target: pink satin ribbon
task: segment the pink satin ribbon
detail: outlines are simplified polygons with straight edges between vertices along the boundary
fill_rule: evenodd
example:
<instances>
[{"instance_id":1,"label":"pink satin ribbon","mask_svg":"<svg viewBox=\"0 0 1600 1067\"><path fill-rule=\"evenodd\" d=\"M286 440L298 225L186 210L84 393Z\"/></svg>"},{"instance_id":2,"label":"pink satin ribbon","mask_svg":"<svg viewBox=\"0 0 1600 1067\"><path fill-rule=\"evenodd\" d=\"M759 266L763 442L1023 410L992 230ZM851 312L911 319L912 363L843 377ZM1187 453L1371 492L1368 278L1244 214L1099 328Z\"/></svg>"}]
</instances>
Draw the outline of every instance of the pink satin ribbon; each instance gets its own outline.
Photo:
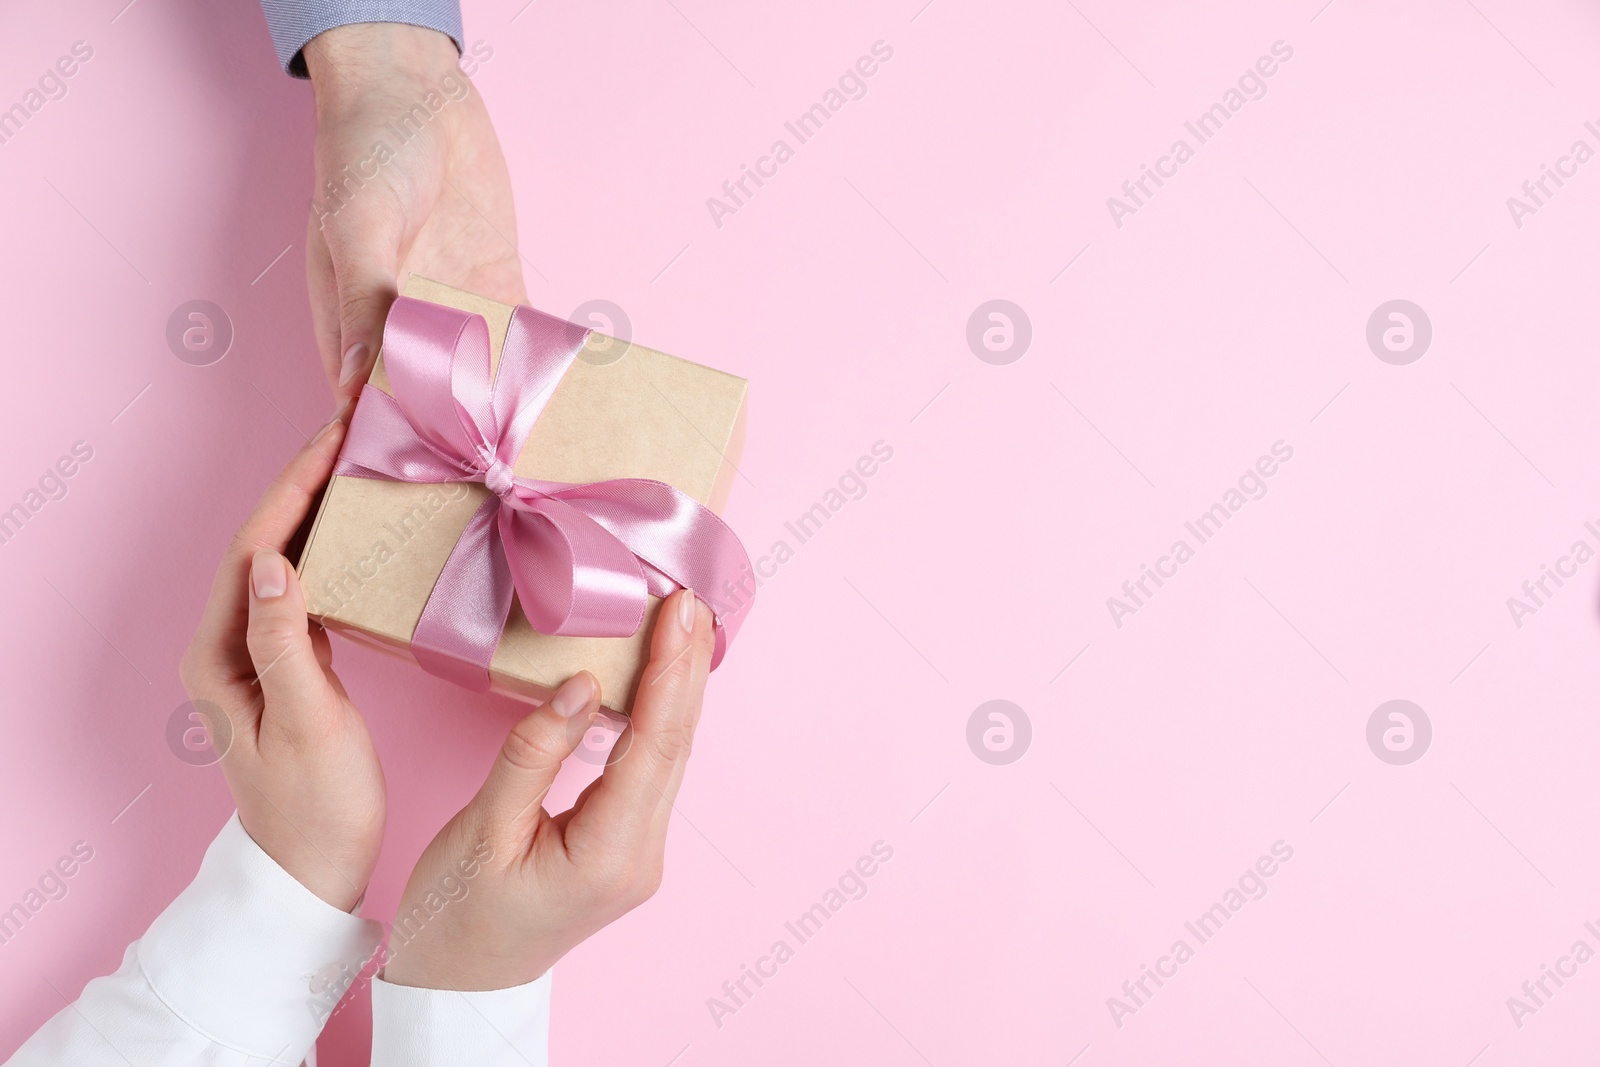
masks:
<instances>
[{"instance_id":1,"label":"pink satin ribbon","mask_svg":"<svg viewBox=\"0 0 1600 1067\"><path fill-rule=\"evenodd\" d=\"M737 536L710 510L666 482L622 478L584 485L516 478L513 463L557 384L584 345L588 330L522 305L514 310L496 375L492 374L489 330L482 316L402 296L391 307L384 332L383 357L393 396L369 384L362 390L335 472L339 475L419 483L482 482L493 493L473 514L435 584L413 635L412 650L425 670L481 692L489 687L488 670L508 619L513 591L533 628L550 636L625 637L639 630L650 594L661 598L686 587L714 608L716 644L711 666L719 664L745 613L748 598L730 612L716 611L717 591L735 587L751 567Z\"/></svg>"}]
</instances>

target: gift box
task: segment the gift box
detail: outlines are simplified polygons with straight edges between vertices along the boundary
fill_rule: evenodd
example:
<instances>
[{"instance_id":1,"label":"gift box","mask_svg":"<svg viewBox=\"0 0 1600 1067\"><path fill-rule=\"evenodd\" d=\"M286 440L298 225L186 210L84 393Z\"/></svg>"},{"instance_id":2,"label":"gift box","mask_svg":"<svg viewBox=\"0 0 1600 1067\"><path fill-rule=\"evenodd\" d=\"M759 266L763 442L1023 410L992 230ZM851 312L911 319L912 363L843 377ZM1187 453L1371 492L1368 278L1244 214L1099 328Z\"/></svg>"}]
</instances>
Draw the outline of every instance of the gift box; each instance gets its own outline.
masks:
<instances>
[{"instance_id":1,"label":"gift box","mask_svg":"<svg viewBox=\"0 0 1600 1067\"><path fill-rule=\"evenodd\" d=\"M742 439L747 383L736 376L412 275L390 315L381 352L351 418L346 441L297 565L310 615L329 629L407 658L464 685L542 701L569 676L587 669L600 680L605 707L626 715L647 657L649 634L663 597L686 585L711 606L718 621L718 658L747 610L754 587L747 557L719 518L733 479ZM539 361L550 381L523 383L520 397L509 396L527 364ZM486 339L488 382L472 383ZM500 364L508 345L515 352L511 375Z\"/></svg>"}]
</instances>

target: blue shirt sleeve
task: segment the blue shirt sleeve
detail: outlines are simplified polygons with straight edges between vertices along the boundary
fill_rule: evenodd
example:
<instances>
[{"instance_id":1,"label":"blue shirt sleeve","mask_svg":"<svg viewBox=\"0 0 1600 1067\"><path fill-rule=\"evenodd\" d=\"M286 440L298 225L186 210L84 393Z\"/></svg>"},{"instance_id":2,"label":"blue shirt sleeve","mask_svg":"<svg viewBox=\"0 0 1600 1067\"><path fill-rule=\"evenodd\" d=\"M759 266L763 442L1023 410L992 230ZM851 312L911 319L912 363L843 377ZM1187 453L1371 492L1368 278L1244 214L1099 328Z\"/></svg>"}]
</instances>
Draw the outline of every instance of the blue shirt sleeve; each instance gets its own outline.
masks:
<instances>
[{"instance_id":1,"label":"blue shirt sleeve","mask_svg":"<svg viewBox=\"0 0 1600 1067\"><path fill-rule=\"evenodd\" d=\"M302 52L306 43L323 32L344 25L369 22L401 23L437 30L450 36L459 51L463 49L462 19L458 0L260 0L279 61L286 73L303 79L308 76Z\"/></svg>"}]
</instances>

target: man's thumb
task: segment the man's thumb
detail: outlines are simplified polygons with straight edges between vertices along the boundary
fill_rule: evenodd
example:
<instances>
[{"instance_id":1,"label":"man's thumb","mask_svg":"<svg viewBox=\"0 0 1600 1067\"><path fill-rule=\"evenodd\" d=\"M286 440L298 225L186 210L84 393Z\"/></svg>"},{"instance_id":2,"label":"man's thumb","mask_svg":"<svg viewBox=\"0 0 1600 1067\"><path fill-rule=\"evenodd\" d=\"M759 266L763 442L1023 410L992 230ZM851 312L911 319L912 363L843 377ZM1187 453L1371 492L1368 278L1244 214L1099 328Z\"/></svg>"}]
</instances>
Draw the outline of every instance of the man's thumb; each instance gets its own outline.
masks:
<instances>
[{"instance_id":1,"label":"man's thumb","mask_svg":"<svg viewBox=\"0 0 1600 1067\"><path fill-rule=\"evenodd\" d=\"M353 261L334 254L334 266L338 290L340 342L339 394L347 396L357 394L369 373L380 346L384 322L390 306L397 295L392 271L384 271L369 261Z\"/></svg>"}]
</instances>

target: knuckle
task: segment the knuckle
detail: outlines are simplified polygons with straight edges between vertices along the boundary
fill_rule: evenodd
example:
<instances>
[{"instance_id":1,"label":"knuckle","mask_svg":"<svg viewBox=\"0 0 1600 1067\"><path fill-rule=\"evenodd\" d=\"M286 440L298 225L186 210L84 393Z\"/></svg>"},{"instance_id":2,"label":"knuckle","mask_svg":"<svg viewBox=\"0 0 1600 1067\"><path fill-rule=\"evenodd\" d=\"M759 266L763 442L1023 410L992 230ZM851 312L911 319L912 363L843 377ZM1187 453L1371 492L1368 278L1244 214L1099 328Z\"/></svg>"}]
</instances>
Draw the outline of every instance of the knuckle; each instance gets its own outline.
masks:
<instances>
[{"instance_id":1,"label":"knuckle","mask_svg":"<svg viewBox=\"0 0 1600 1067\"><path fill-rule=\"evenodd\" d=\"M378 294L369 291L363 287L353 285L340 290L339 303L341 320L346 322L360 318L374 311L381 300Z\"/></svg>"},{"instance_id":2,"label":"knuckle","mask_svg":"<svg viewBox=\"0 0 1600 1067\"><path fill-rule=\"evenodd\" d=\"M664 686L675 690L691 682L699 650L698 643L692 640L680 649L659 671L656 676L658 682Z\"/></svg>"},{"instance_id":3,"label":"knuckle","mask_svg":"<svg viewBox=\"0 0 1600 1067\"><path fill-rule=\"evenodd\" d=\"M290 657L296 649L295 634L279 625L250 627L246 632L246 647L253 661L259 665Z\"/></svg>"},{"instance_id":4,"label":"knuckle","mask_svg":"<svg viewBox=\"0 0 1600 1067\"><path fill-rule=\"evenodd\" d=\"M679 722L665 723L663 728L650 734L648 740L649 749L656 758L667 764L676 764L689 758L693 745L693 732L691 722L686 719Z\"/></svg>"},{"instance_id":5,"label":"knuckle","mask_svg":"<svg viewBox=\"0 0 1600 1067\"><path fill-rule=\"evenodd\" d=\"M631 906L637 906L652 898L661 886L664 872L660 863L646 864L632 883Z\"/></svg>"},{"instance_id":6,"label":"knuckle","mask_svg":"<svg viewBox=\"0 0 1600 1067\"><path fill-rule=\"evenodd\" d=\"M625 910L630 910L650 899L660 887L663 875L662 866L659 862L646 862L630 857L619 857L616 861L606 866L599 874L595 888L597 893Z\"/></svg>"},{"instance_id":7,"label":"knuckle","mask_svg":"<svg viewBox=\"0 0 1600 1067\"><path fill-rule=\"evenodd\" d=\"M245 560L251 558L258 549L264 546L255 535L251 528L248 524L237 529L230 540L226 555L228 559Z\"/></svg>"},{"instance_id":8,"label":"knuckle","mask_svg":"<svg viewBox=\"0 0 1600 1067\"><path fill-rule=\"evenodd\" d=\"M516 725L508 735L502 747L503 758L512 766L524 771L538 771L560 763L564 754L554 746L547 732L525 721Z\"/></svg>"},{"instance_id":9,"label":"knuckle","mask_svg":"<svg viewBox=\"0 0 1600 1067\"><path fill-rule=\"evenodd\" d=\"M698 634L669 660L658 667L653 666L647 680L651 689L667 706L691 711L698 705L707 675L714 644L713 636L708 631Z\"/></svg>"}]
</instances>

